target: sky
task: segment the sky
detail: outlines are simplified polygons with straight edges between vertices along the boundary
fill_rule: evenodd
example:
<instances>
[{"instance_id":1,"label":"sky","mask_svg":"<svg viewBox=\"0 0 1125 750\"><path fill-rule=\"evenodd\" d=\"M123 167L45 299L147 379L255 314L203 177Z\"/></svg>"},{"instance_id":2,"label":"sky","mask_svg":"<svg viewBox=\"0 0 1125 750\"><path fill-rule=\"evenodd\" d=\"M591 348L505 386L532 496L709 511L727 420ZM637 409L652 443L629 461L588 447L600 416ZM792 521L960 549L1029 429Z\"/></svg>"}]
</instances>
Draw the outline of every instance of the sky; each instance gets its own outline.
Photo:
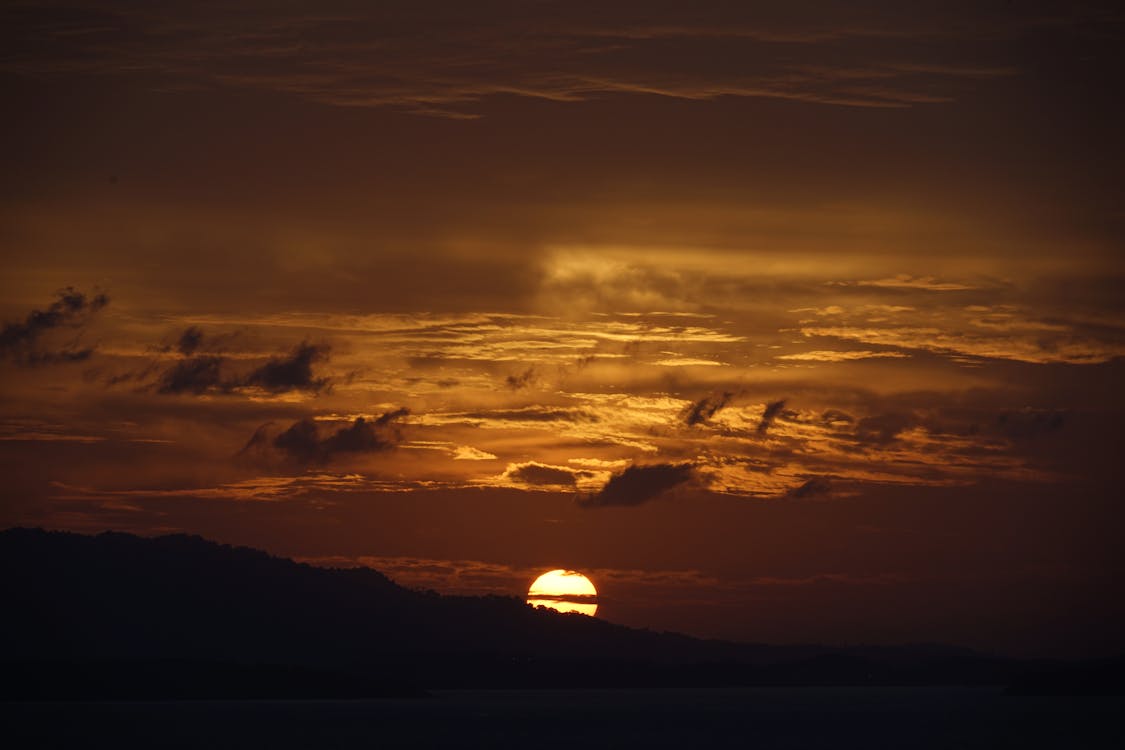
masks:
<instances>
[{"instance_id":1,"label":"sky","mask_svg":"<svg viewBox=\"0 0 1125 750\"><path fill-rule=\"evenodd\" d=\"M1019 656L1093 656L1125 651L1121 491L1125 366L1125 119L1120 97L1125 16L1113 3L311 2L8 2L0 12L3 174L0 178L0 525L201 535L323 565L376 567L404 585L457 593L523 595L540 572L581 570L598 586L598 617L632 626L762 643L946 643Z\"/></svg>"}]
</instances>

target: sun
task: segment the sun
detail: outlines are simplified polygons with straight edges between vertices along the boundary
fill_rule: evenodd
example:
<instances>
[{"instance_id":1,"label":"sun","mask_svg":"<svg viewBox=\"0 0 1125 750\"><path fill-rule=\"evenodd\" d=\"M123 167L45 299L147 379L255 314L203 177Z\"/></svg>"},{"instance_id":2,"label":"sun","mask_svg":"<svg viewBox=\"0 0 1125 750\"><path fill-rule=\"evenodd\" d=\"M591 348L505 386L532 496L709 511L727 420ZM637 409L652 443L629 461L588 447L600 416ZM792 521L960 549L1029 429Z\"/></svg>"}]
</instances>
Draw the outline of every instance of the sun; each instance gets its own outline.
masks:
<instances>
[{"instance_id":1,"label":"sun","mask_svg":"<svg viewBox=\"0 0 1125 750\"><path fill-rule=\"evenodd\" d=\"M527 603L533 606L545 606L563 613L574 612L594 617L597 610L597 590L587 577L573 570L555 569L540 575L530 586L527 597Z\"/></svg>"}]
</instances>

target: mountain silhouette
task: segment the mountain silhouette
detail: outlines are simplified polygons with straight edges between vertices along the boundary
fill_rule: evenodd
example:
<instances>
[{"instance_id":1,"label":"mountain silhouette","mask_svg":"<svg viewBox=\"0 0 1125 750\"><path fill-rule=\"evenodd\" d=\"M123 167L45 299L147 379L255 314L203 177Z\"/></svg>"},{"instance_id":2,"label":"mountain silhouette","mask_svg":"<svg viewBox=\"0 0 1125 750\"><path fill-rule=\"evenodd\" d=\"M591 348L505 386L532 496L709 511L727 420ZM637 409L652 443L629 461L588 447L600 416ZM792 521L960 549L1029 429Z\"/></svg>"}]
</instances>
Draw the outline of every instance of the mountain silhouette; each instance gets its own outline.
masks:
<instances>
[{"instance_id":1,"label":"mountain silhouette","mask_svg":"<svg viewBox=\"0 0 1125 750\"><path fill-rule=\"evenodd\" d=\"M969 650L938 646L834 648L740 644L634 629L579 615L533 608L518 598L451 596L401 587L373 569L326 569L185 535L145 538L112 531L93 536L19 528L0 532L0 562L6 571L0 591L6 614L0 620L0 661L7 663L4 692L8 697L125 696L317 696L410 694L419 687L517 687L898 684L1007 684L1043 665L982 656Z\"/></svg>"}]
</instances>

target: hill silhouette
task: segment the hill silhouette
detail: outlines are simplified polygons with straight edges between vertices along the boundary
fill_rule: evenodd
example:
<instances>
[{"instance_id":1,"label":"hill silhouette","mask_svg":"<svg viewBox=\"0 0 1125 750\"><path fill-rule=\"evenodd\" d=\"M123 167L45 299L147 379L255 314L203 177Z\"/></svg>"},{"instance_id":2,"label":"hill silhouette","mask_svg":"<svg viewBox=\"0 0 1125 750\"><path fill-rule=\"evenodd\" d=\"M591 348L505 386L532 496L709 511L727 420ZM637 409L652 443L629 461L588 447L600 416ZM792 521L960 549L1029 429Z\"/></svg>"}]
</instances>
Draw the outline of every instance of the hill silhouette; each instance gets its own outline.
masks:
<instances>
[{"instance_id":1,"label":"hill silhouette","mask_svg":"<svg viewBox=\"0 0 1125 750\"><path fill-rule=\"evenodd\" d=\"M738 644L628 628L585 616L531 608L518 598L449 596L403 588L374 570L321 568L180 534L147 539L114 531L92 536L32 529L0 531L0 562L6 572L0 590L6 613L0 620L0 661L6 662L6 697L317 696L413 694L417 687L519 687L897 684L1006 684L1044 665L987 657L967 650L938 646L832 648Z\"/></svg>"}]
</instances>

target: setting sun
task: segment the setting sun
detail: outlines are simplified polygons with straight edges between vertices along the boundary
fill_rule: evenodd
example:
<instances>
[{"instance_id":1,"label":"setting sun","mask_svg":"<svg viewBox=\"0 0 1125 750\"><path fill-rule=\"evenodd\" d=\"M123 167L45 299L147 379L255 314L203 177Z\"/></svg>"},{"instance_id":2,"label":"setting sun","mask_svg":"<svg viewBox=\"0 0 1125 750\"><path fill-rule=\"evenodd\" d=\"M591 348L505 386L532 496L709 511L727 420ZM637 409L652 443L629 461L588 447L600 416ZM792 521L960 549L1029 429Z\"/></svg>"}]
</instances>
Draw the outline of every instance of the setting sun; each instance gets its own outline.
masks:
<instances>
[{"instance_id":1,"label":"setting sun","mask_svg":"<svg viewBox=\"0 0 1125 750\"><path fill-rule=\"evenodd\" d=\"M120 726L197 731L200 743L266 724L286 734L274 747L322 745L340 723L356 745L519 746L548 735L556 745L895 745L1031 745L1096 727L1076 709L995 696L1125 690L1125 503L1120 503L1125 435L1125 141L1125 1L1037 2L666 2L545 0L13 1L0 4L0 165L0 562L0 698L0 746L17 718L43 746L122 745L97 729ZM793 714L758 689L778 686L969 687L980 697L893 698L897 710L841 714L844 695L801 694L809 713ZM754 688L741 694L527 698L520 690ZM255 708L253 700L325 700L323 733L306 712ZM120 701L217 700L210 724L197 709L116 708ZM394 699L442 690L432 709L398 709ZM929 731L955 703L967 712L947 737ZM843 737L835 727L871 724L870 736ZM736 734L728 740L700 735L703 724ZM146 729L134 744L169 745Z\"/></svg>"},{"instance_id":2,"label":"setting sun","mask_svg":"<svg viewBox=\"0 0 1125 750\"><path fill-rule=\"evenodd\" d=\"M543 574L536 579L529 588L527 602L533 606L545 606L564 613L575 612L593 617L597 610L597 590L586 576L573 570L556 569Z\"/></svg>"}]
</instances>

